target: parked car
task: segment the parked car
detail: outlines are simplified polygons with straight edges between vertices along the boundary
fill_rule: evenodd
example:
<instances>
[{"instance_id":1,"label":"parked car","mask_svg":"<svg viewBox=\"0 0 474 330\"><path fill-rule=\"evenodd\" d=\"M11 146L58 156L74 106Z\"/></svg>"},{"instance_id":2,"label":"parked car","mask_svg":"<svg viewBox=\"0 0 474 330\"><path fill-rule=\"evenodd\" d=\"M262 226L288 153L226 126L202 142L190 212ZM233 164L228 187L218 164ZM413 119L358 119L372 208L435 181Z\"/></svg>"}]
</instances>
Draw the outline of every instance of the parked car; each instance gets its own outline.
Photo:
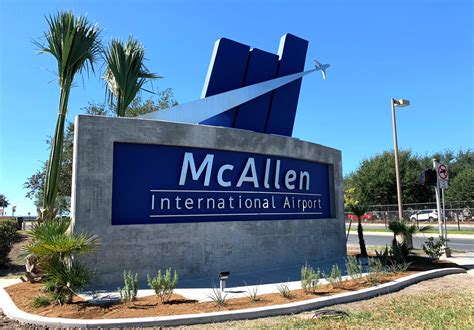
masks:
<instances>
[{"instance_id":1,"label":"parked car","mask_svg":"<svg viewBox=\"0 0 474 330\"><path fill-rule=\"evenodd\" d=\"M436 220L438 220L438 214L436 209L428 209L424 210L421 210L416 212L410 216L410 220L413 221L427 221L432 222Z\"/></svg>"},{"instance_id":2,"label":"parked car","mask_svg":"<svg viewBox=\"0 0 474 330\"><path fill-rule=\"evenodd\" d=\"M360 217L362 221L368 221L366 220L373 221L377 219L377 217L375 214L371 213L366 213ZM357 221L357 216L351 213L349 213L346 215L346 219L349 220Z\"/></svg>"}]
</instances>

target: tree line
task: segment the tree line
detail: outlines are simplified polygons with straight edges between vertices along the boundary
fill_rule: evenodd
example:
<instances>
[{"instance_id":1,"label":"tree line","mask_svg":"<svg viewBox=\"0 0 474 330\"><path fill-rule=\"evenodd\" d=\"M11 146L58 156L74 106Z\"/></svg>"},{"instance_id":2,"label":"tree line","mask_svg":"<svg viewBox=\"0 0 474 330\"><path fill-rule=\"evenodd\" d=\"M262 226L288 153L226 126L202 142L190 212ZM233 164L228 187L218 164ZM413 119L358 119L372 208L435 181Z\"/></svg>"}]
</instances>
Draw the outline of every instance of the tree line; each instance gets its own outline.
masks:
<instances>
[{"instance_id":1,"label":"tree line","mask_svg":"<svg viewBox=\"0 0 474 330\"><path fill-rule=\"evenodd\" d=\"M432 159L435 158L448 165L449 173L449 186L445 195L447 201L474 201L474 151L469 149L455 152L450 150L422 156L415 154L409 150L403 150L399 152L401 186L403 203L423 203L435 201L434 187L419 184L419 176L422 171L432 168ZM393 151L385 151L362 161L357 169L344 178L345 203L350 204L356 202L366 205L384 205L397 203L397 194L394 156Z\"/></svg>"}]
</instances>

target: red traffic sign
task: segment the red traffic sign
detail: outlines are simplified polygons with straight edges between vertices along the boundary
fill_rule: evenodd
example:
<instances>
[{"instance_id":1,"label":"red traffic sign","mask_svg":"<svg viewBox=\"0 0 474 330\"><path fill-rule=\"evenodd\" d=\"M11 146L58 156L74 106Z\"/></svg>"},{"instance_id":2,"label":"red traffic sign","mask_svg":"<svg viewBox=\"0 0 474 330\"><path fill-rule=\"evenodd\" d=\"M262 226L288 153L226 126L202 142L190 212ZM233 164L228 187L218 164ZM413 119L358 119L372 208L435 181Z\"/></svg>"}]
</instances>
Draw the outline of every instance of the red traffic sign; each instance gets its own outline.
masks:
<instances>
[{"instance_id":1,"label":"red traffic sign","mask_svg":"<svg viewBox=\"0 0 474 330\"><path fill-rule=\"evenodd\" d=\"M449 178L448 168L447 165L443 164L439 164L437 168L437 172L438 180L447 181Z\"/></svg>"}]
</instances>

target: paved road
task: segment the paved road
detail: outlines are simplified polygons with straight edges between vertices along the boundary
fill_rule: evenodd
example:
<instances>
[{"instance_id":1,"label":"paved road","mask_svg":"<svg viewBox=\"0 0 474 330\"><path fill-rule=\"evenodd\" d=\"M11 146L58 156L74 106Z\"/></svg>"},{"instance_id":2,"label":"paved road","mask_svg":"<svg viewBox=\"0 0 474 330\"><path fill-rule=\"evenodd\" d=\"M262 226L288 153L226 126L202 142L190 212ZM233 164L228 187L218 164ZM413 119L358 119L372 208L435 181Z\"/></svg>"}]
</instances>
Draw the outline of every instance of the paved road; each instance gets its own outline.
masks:
<instances>
[{"instance_id":1,"label":"paved road","mask_svg":"<svg viewBox=\"0 0 474 330\"><path fill-rule=\"evenodd\" d=\"M463 251L474 251L474 238L455 238L451 237L448 245L451 249ZM364 232L364 238L367 245L374 245L381 246L390 245L392 240L392 236L371 235L369 232ZM427 238L421 237L414 237L413 242L415 248L421 248L423 243L425 242ZM358 244L358 240L357 233L351 233L349 236L348 244Z\"/></svg>"},{"instance_id":2,"label":"paved road","mask_svg":"<svg viewBox=\"0 0 474 330\"><path fill-rule=\"evenodd\" d=\"M366 228L375 228L379 229L386 228L384 223L363 223L363 227ZM460 225L460 229L463 230L472 230L474 233L474 223L461 223ZM448 230L448 234L450 233L455 234L458 229L458 228L457 224L447 224ZM438 229L438 224L437 222L433 223L424 222L420 222L420 226L429 225L433 227L434 229ZM357 222L353 222L352 224L352 228L354 228L354 226L357 226ZM345 226L348 227L348 221Z\"/></svg>"}]
</instances>

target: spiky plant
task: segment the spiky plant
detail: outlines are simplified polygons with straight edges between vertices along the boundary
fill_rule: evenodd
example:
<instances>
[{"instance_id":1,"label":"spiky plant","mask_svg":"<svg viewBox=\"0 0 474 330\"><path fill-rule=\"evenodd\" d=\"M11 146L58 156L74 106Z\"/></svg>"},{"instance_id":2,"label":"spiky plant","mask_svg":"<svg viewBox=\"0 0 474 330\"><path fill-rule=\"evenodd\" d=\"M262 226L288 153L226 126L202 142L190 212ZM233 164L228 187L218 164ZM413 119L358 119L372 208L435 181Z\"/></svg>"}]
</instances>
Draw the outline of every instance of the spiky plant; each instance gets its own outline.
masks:
<instances>
[{"instance_id":1,"label":"spiky plant","mask_svg":"<svg viewBox=\"0 0 474 330\"><path fill-rule=\"evenodd\" d=\"M84 286L91 278L94 273L78 261L74 260L74 256L81 255L93 251L99 247L99 241L97 236L91 236L84 234L76 234L68 232L69 224L69 220L55 218L35 225L28 234L32 238L29 244L24 247L22 253L25 258L34 258L37 262L37 267L42 273L43 278L46 291L51 295L53 301L61 304L70 302L76 290Z\"/></svg>"},{"instance_id":2,"label":"spiky plant","mask_svg":"<svg viewBox=\"0 0 474 330\"><path fill-rule=\"evenodd\" d=\"M433 228L430 226L425 226L419 227L415 224L410 224L404 220L394 220L389 222L388 229L394 233L393 241L393 245L397 244L397 236L400 240L400 244L405 244L409 250L413 247L412 240L413 235L419 232L425 232L430 230Z\"/></svg>"},{"instance_id":3,"label":"spiky plant","mask_svg":"<svg viewBox=\"0 0 474 330\"><path fill-rule=\"evenodd\" d=\"M352 213L357 217L358 223L358 228L357 228L359 243L361 254L362 257L366 257L368 256L366 248L366 246L363 234L363 228L361 222L361 217L366 213L367 209L367 207L363 205L349 204L349 208Z\"/></svg>"},{"instance_id":4,"label":"spiky plant","mask_svg":"<svg viewBox=\"0 0 474 330\"><path fill-rule=\"evenodd\" d=\"M126 112L127 108L141 90L144 90L144 85L149 81L160 77L153 73L149 72L144 64L145 58L145 50L142 44L130 37L126 42L117 39L113 39L104 53L104 55L107 66L106 72L104 78L107 84L108 90L108 96L109 102L119 118L126 116Z\"/></svg>"},{"instance_id":5,"label":"spiky plant","mask_svg":"<svg viewBox=\"0 0 474 330\"><path fill-rule=\"evenodd\" d=\"M98 27L90 24L86 17L80 16L76 18L72 12L60 12L53 16L46 17L49 28L44 34L44 42L34 42L39 48L39 53L50 53L57 61L57 73L60 92L59 108L56 126L51 148L46 175L43 202L43 211L39 217L39 221L50 220L55 214L55 205L59 184L64 134L64 128L70 91L74 81L76 74L89 69L89 66L93 70L93 65L100 53L101 49L99 37L100 31Z\"/></svg>"}]
</instances>

